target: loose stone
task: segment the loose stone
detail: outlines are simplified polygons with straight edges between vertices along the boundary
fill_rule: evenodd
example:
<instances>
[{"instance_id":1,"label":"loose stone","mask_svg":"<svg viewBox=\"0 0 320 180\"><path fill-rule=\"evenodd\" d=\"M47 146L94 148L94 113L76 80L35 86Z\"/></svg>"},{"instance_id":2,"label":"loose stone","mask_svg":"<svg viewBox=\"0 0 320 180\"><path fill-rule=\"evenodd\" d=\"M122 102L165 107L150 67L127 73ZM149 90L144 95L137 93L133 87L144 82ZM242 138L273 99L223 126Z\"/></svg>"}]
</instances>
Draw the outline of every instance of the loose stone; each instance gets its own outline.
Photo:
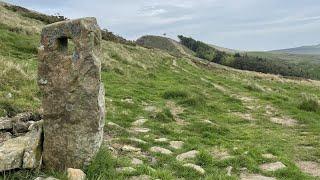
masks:
<instances>
[{"instance_id":1,"label":"loose stone","mask_svg":"<svg viewBox=\"0 0 320 180\"><path fill-rule=\"evenodd\" d=\"M169 155L173 153L169 150L161 147L151 147L150 150L152 152L164 154Z\"/></svg>"},{"instance_id":2,"label":"loose stone","mask_svg":"<svg viewBox=\"0 0 320 180\"><path fill-rule=\"evenodd\" d=\"M124 145L121 149L122 151L133 152L137 152L142 151L140 150L142 149L138 148L128 145Z\"/></svg>"},{"instance_id":3,"label":"loose stone","mask_svg":"<svg viewBox=\"0 0 320 180\"><path fill-rule=\"evenodd\" d=\"M180 141L170 141L170 147L174 148L175 149L181 149L184 144L184 142Z\"/></svg>"},{"instance_id":4,"label":"loose stone","mask_svg":"<svg viewBox=\"0 0 320 180\"><path fill-rule=\"evenodd\" d=\"M86 180L86 175L82 170L78 169L68 168L67 171L68 176L68 180Z\"/></svg>"},{"instance_id":5,"label":"loose stone","mask_svg":"<svg viewBox=\"0 0 320 180\"><path fill-rule=\"evenodd\" d=\"M259 166L260 168L261 169L265 171L268 171L273 172L287 167L282 163L280 162L276 162L274 163L269 163L263 164Z\"/></svg>"},{"instance_id":6,"label":"loose stone","mask_svg":"<svg viewBox=\"0 0 320 180\"><path fill-rule=\"evenodd\" d=\"M184 153L183 153L177 156L176 158L178 161L182 161L186 159L196 158L195 157L200 153L198 151L194 150L188 152Z\"/></svg>"},{"instance_id":7,"label":"loose stone","mask_svg":"<svg viewBox=\"0 0 320 180\"><path fill-rule=\"evenodd\" d=\"M194 164L188 163L183 165L184 167L188 167L193 169L200 173L201 174L205 174L205 170L200 166Z\"/></svg>"}]
</instances>

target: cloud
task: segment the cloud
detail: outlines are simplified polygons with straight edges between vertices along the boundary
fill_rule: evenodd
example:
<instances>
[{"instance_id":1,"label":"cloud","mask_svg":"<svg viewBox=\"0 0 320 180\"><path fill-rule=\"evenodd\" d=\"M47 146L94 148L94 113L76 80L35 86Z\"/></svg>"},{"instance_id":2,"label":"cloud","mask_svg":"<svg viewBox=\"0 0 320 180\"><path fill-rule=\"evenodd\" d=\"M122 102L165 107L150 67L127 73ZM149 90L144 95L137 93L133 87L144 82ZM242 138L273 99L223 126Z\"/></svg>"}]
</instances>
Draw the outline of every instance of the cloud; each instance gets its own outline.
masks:
<instances>
[{"instance_id":1,"label":"cloud","mask_svg":"<svg viewBox=\"0 0 320 180\"><path fill-rule=\"evenodd\" d=\"M142 7L139 11L139 14L142 16L157 16L163 14L167 12L168 11L162 8L158 8L154 6L144 6L146 7Z\"/></svg>"},{"instance_id":2,"label":"cloud","mask_svg":"<svg viewBox=\"0 0 320 180\"><path fill-rule=\"evenodd\" d=\"M258 0L153 0L93 0L89 1L81 0L66 0L62 1L50 0L30 0L26 1L16 0L7 0L9 1L42 12L52 14L57 12L68 17L73 18L88 16L93 16L97 18L101 26L130 39L134 39L146 34L151 34L160 35L166 33L173 38L180 34L187 35L210 43L237 49L250 49L254 50L284 48L290 47L295 45L299 42L306 44L315 44L319 43L318 34L320 30L320 1L316 0Z\"/></svg>"}]
</instances>

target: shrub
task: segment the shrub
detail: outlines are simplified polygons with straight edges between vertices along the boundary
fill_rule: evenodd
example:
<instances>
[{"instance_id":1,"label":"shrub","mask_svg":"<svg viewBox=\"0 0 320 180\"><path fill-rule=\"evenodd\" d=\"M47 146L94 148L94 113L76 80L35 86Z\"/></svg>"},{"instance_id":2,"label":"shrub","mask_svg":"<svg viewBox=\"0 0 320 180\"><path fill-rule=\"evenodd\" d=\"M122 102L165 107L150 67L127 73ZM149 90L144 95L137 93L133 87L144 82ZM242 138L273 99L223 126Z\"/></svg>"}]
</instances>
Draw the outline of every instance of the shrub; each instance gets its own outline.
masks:
<instances>
[{"instance_id":1,"label":"shrub","mask_svg":"<svg viewBox=\"0 0 320 180\"><path fill-rule=\"evenodd\" d=\"M0 109L3 109L5 112L6 116L10 117L14 117L16 115L21 112L21 109L12 104L12 102L6 101L0 101Z\"/></svg>"},{"instance_id":2,"label":"shrub","mask_svg":"<svg viewBox=\"0 0 320 180\"><path fill-rule=\"evenodd\" d=\"M28 9L19 6L11 5L5 5L4 7L9 10L14 11L12 12L17 12L23 16L26 17L33 19L35 19L43 22L47 24L49 24L57 22L66 20L67 18L63 16L57 15L58 16L47 15L43 14L28 10Z\"/></svg>"},{"instance_id":3,"label":"shrub","mask_svg":"<svg viewBox=\"0 0 320 180\"><path fill-rule=\"evenodd\" d=\"M165 99L175 99L182 98L186 98L188 97L188 93L184 91L180 90L169 90L171 91L166 91L163 96Z\"/></svg>"},{"instance_id":4,"label":"shrub","mask_svg":"<svg viewBox=\"0 0 320 180\"><path fill-rule=\"evenodd\" d=\"M112 32L111 32L106 29L102 29L104 30L101 30L102 39L107 41L111 41L117 43L119 43L131 46L136 46L136 43L133 41L127 40L124 38L118 35L116 35Z\"/></svg>"},{"instance_id":5,"label":"shrub","mask_svg":"<svg viewBox=\"0 0 320 180\"><path fill-rule=\"evenodd\" d=\"M171 109L165 108L164 110L155 114L153 118L159 121L164 122L170 122L174 121L174 118L170 110Z\"/></svg>"},{"instance_id":6,"label":"shrub","mask_svg":"<svg viewBox=\"0 0 320 180\"><path fill-rule=\"evenodd\" d=\"M195 97L191 97L185 100L180 102L182 104L188 106L196 107L197 106L202 106L206 104L206 102L204 98L200 96L193 96Z\"/></svg>"},{"instance_id":7,"label":"shrub","mask_svg":"<svg viewBox=\"0 0 320 180\"><path fill-rule=\"evenodd\" d=\"M312 112L316 112L320 110L320 107L319 102L317 97L313 95L308 95L304 94L302 97L302 98L299 105L299 109L306 111Z\"/></svg>"}]
</instances>

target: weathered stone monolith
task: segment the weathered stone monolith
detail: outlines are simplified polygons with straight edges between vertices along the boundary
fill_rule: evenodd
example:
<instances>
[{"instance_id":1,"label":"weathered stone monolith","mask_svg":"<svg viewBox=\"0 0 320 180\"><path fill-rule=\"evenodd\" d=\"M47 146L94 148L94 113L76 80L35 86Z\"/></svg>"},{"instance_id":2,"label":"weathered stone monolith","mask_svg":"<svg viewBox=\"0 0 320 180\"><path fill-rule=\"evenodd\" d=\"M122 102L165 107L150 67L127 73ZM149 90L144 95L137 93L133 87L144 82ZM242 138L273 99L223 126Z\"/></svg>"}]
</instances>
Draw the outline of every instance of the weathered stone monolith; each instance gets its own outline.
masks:
<instances>
[{"instance_id":1,"label":"weathered stone monolith","mask_svg":"<svg viewBox=\"0 0 320 180\"><path fill-rule=\"evenodd\" d=\"M44 135L43 162L46 169L60 170L64 171L67 168L82 168L90 163L91 159L96 155L102 143L105 111L104 88L101 79L101 62L99 58L101 49L101 34L100 29L95 18L82 18L84 19L71 20L55 23L47 26L43 28L41 36L41 46L39 49L38 84L43 95L42 105L44 112Z\"/></svg>"}]
</instances>

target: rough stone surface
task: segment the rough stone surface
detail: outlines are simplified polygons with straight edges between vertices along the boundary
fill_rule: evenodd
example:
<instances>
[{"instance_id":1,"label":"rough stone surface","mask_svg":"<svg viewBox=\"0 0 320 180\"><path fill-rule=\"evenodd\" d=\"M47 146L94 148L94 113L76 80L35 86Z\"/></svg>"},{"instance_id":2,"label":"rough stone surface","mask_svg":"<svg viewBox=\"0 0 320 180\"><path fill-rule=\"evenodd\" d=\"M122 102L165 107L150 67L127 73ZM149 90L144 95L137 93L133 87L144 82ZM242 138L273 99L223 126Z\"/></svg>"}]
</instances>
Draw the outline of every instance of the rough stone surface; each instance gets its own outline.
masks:
<instances>
[{"instance_id":1,"label":"rough stone surface","mask_svg":"<svg viewBox=\"0 0 320 180\"><path fill-rule=\"evenodd\" d=\"M184 153L181 154L176 157L176 158L178 161L182 161L186 159L195 158L199 152L195 150L194 150Z\"/></svg>"},{"instance_id":2,"label":"rough stone surface","mask_svg":"<svg viewBox=\"0 0 320 180\"><path fill-rule=\"evenodd\" d=\"M309 161L300 161L296 163L298 164L297 165L301 170L303 172L309 174L312 176L316 177L320 177L320 164L315 162Z\"/></svg>"},{"instance_id":3,"label":"rough stone surface","mask_svg":"<svg viewBox=\"0 0 320 180\"><path fill-rule=\"evenodd\" d=\"M265 171L269 171L273 172L284 168L286 167L283 163L279 162L274 162L276 163L269 163L263 164L259 166L260 168L261 169Z\"/></svg>"},{"instance_id":4,"label":"rough stone surface","mask_svg":"<svg viewBox=\"0 0 320 180\"><path fill-rule=\"evenodd\" d=\"M13 124L12 126L12 120L10 118L2 117L0 119L0 130L7 130L12 129Z\"/></svg>"},{"instance_id":5,"label":"rough stone surface","mask_svg":"<svg viewBox=\"0 0 320 180\"><path fill-rule=\"evenodd\" d=\"M32 131L27 133L26 135L11 139L4 142L0 145L0 172L19 168L23 168L32 169L36 168L40 165L41 161L41 153L42 145L41 147L42 137L42 125L40 121L37 126Z\"/></svg>"},{"instance_id":6,"label":"rough stone surface","mask_svg":"<svg viewBox=\"0 0 320 180\"><path fill-rule=\"evenodd\" d=\"M201 174L205 174L205 170L200 166L194 164L188 163L183 165L184 167L188 167L193 169L200 173Z\"/></svg>"},{"instance_id":7,"label":"rough stone surface","mask_svg":"<svg viewBox=\"0 0 320 180\"><path fill-rule=\"evenodd\" d=\"M142 149L138 148L128 145L124 145L121 149L122 151L131 152L137 152L142 151L140 150Z\"/></svg>"},{"instance_id":8,"label":"rough stone surface","mask_svg":"<svg viewBox=\"0 0 320 180\"><path fill-rule=\"evenodd\" d=\"M0 172L14 169L22 167L22 161L24 153L26 139L24 137L21 137L17 138L11 139L3 143L0 148Z\"/></svg>"},{"instance_id":9,"label":"rough stone surface","mask_svg":"<svg viewBox=\"0 0 320 180\"><path fill-rule=\"evenodd\" d=\"M44 150L43 155L44 167L48 169L59 170L65 170L69 167L78 168L80 169L89 164L91 159L96 155L101 145L103 138L103 133L105 110L104 89L101 80L101 62L99 58L101 53L101 34L100 29L95 18L82 18L84 19L71 20L55 23L44 27L41 34L41 45L39 49L38 78L38 84L43 95L42 103L44 120ZM69 54L68 47L68 40L74 44L71 54Z\"/></svg>"},{"instance_id":10,"label":"rough stone surface","mask_svg":"<svg viewBox=\"0 0 320 180\"><path fill-rule=\"evenodd\" d=\"M258 174L251 174L243 173L240 175L240 179L243 180L276 180L276 178L263 176Z\"/></svg>"},{"instance_id":11,"label":"rough stone surface","mask_svg":"<svg viewBox=\"0 0 320 180\"><path fill-rule=\"evenodd\" d=\"M12 138L12 134L9 132L2 132L4 133L0 133L0 143L1 143L8 140Z\"/></svg>"},{"instance_id":12,"label":"rough stone surface","mask_svg":"<svg viewBox=\"0 0 320 180\"><path fill-rule=\"evenodd\" d=\"M41 164L42 152L42 148L43 136L42 138L43 132L43 120L34 124L31 128L32 131L28 133L30 138L26 148L25 149L23 159L23 164L22 168L27 169L33 169L39 167Z\"/></svg>"},{"instance_id":13,"label":"rough stone surface","mask_svg":"<svg viewBox=\"0 0 320 180\"><path fill-rule=\"evenodd\" d=\"M172 154L172 151L169 150L161 147L156 147L158 146L154 147L151 147L150 150L152 152L164 154L168 155Z\"/></svg>"},{"instance_id":14,"label":"rough stone surface","mask_svg":"<svg viewBox=\"0 0 320 180\"><path fill-rule=\"evenodd\" d=\"M68 180L84 180L86 179L86 175L82 170L78 169L68 168L67 171Z\"/></svg>"}]
</instances>

